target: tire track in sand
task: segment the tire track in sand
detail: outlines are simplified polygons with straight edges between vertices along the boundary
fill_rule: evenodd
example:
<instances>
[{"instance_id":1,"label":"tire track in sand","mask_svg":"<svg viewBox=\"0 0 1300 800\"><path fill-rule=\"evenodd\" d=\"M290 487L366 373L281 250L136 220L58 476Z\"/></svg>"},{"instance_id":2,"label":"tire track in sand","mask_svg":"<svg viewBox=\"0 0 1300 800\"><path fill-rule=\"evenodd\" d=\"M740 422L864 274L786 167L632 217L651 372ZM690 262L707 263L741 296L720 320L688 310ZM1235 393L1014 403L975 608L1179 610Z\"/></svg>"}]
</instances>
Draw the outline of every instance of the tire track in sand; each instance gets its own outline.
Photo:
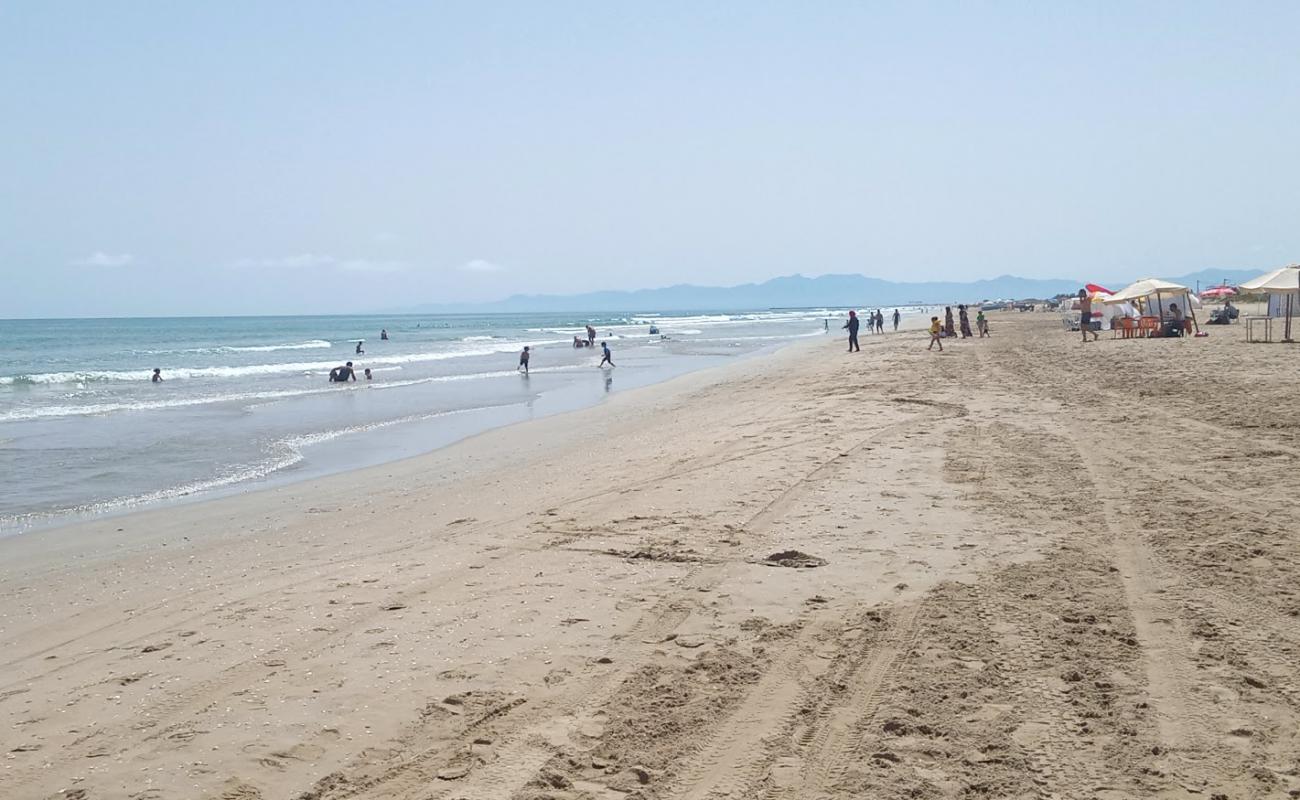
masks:
<instances>
[{"instance_id":1,"label":"tire track in sand","mask_svg":"<svg viewBox=\"0 0 1300 800\"><path fill-rule=\"evenodd\" d=\"M588 716L608 703L621 685L636 670L647 663L654 647L642 647L611 670L594 686L580 678L571 682L584 685L582 699L575 699L572 709L559 719L547 715L515 735L498 753L495 759L470 773L467 781L429 795L429 800L448 798L471 800L507 800L524 787L556 752L555 741L565 739ZM800 494L840 469L849 453L922 422L922 418L910 417L886 425L870 433L849 449L839 451L791 484L751 516L741 527L746 533L762 537ZM714 565L697 564L678 584L678 590L694 593L702 588L709 588L721 580L726 563ZM764 691L791 708L799 692L783 692L775 681L760 680L759 687L751 696L761 696ZM679 620L670 627L657 626L650 637L642 632L641 639L661 640L679 624ZM798 670L796 658L775 668L774 672L787 676ZM776 713L769 716L769 722L779 722L786 714ZM753 727L756 731L777 729L770 725Z\"/></svg>"}]
</instances>

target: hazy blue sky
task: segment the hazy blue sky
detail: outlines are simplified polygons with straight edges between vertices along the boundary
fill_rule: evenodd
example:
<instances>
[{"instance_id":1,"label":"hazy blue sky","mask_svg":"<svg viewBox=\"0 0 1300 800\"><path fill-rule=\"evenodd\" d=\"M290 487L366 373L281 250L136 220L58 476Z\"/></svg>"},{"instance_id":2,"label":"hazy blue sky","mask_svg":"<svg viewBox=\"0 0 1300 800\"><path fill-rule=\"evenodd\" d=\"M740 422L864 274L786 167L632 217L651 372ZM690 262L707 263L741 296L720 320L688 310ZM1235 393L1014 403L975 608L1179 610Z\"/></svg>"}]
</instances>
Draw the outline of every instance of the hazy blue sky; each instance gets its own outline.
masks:
<instances>
[{"instance_id":1,"label":"hazy blue sky","mask_svg":"<svg viewBox=\"0 0 1300 800\"><path fill-rule=\"evenodd\" d=\"M516 291L562 293L686 282L728 284L793 273L859 272L892 279L964 279L1002 274L1103 279L1224 267L1271 268L1300 258L1300 3L645 3L67 2L8 0L0 15L0 316L341 311L500 297Z\"/></svg>"}]
</instances>

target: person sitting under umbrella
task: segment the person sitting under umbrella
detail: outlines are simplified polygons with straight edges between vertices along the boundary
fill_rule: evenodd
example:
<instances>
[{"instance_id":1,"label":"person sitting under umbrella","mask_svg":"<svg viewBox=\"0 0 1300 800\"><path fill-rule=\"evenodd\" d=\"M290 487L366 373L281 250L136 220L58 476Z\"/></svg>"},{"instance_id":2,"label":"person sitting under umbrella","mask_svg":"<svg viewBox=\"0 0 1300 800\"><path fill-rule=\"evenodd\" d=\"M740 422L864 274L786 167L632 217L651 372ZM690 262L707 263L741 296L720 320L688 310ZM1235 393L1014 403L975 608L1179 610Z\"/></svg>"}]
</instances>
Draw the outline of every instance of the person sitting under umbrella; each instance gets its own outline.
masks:
<instances>
[{"instance_id":1,"label":"person sitting under umbrella","mask_svg":"<svg viewBox=\"0 0 1300 800\"><path fill-rule=\"evenodd\" d=\"M1183 336L1185 332L1185 318L1183 313L1176 303L1171 303L1169 307L1169 312L1170 318L1166 325L1164 336Z\"/></svg>"}]
</instances>

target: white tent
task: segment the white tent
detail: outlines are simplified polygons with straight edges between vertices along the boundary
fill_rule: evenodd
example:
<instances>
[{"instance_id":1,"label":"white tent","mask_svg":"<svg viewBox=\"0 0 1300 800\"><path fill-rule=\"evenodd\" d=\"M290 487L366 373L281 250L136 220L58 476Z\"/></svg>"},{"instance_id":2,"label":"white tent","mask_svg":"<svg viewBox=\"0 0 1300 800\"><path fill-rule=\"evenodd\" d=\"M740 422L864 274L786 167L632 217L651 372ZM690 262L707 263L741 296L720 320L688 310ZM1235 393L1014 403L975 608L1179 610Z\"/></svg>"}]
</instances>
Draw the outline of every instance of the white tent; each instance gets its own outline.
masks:
<instances>
[{"instance_id":1,"label":"white tent","mask_svg":"<svg viewBox=\"0 0 1300 800\"><path fill-rule=\"evenodd\" d=\"M1291 324L1295 306L1300 305L1295 295L1300 295L1300 265L1291 265L1270 272L1240 284L1241 290L1251 292L1267 292L1270 296L1268 316L1285 316L1286 320L1283 341L1292 341Z\"/></svg>"},{"instance_id":2,"label":"white tent","mask_svg":"<svg viewBox=\"0 0 1300 800\"><path fill-rule=\"evenodd\" d=\"M1105 299L1104 302L1114 303L1137 300L1156 294L1169 295L1190 293L1187 287L1174 283L1153 278L1138 280Z\"/></svg>"},{"instance_id":3,"label":"white tent","mask_svg":"<svg viewBox=\"0 0 1300 800\"><path fill-rule=\"evenodd\" d=\"M1201 305L1188 287L1155 278L1147 278L1135 282L1102 301L1107 304L1132 303L1142 310L1148 316L1158 316L1163 323L1170 301L1177 303L1191 314L1191 318L1199 331L1199 324L1192 309Z\"/></svg>"},{"instance_id":4,"label":"white tent","mask_svg":"<svg viewBox=\"0 0 1300 800\"><path fill-rule=\"evenodd\" d=\"M1244 291L1271 292L1287 292L1300 293L1300 265L1291 265L1270 272L1240 284L1240 288Z\"/></svg>"}]
</instances>

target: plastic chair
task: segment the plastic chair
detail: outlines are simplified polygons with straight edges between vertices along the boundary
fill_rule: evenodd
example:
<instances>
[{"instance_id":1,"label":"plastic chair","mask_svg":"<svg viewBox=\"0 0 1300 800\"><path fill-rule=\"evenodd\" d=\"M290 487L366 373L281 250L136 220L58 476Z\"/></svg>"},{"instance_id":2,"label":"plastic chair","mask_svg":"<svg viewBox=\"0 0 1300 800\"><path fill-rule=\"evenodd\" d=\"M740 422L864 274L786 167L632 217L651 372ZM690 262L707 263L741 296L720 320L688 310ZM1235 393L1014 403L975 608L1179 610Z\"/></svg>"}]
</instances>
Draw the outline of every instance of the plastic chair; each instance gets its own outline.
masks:
<instances>
[{"instance_id":1,"label":"plastic chair","mask_svg":"<svg viewBox=\"0 0 1300 800\"><path fill-rule=\"evenodd\" d=\"M1158 317L1150 316L1144 316L1138 319L1137 331L1139 336L1143 338L1150 338L1157 335L1159 331L1160 321Z\"/></svg>"}]
</instances>

